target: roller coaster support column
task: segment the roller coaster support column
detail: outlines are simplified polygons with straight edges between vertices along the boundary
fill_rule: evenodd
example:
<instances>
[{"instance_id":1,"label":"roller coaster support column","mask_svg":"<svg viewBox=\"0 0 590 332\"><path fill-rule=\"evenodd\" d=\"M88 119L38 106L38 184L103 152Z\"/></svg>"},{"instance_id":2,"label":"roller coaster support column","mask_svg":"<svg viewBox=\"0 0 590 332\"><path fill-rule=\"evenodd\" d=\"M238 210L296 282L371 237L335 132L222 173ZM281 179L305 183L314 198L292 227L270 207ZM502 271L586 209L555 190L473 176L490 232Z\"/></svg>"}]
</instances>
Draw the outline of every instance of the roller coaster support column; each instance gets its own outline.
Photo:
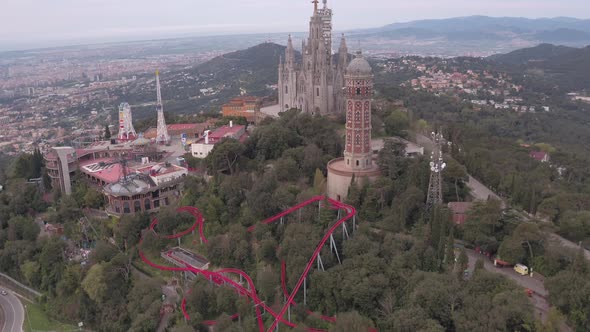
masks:
<instances>
[{"instance_id":1,"label":"roller coaster support column","mask_svg":"<svg viewBox=\"0 0 590 332\"><path fill-rule=\"evenodd\" d=\"M342 230L343 236L343 240L349 238L349 234L347 229L346 227L346 223L342 223Z\"/></svg>"},{"instance_id":2,"label":"roller coaster support column","mask_svg":"<svg viewBox=\"0 0 590 332\"><path fill-rule=\"evenodd\" d=\"M320 270L325 271L322 260L321 261L321 257L318 253L317 260L317 264L318 270Z\"/></svg>"},{"instance_id":3,"label":"roller coaster support column","mask_svg":"<svg viewBox=\"0 0 590 332\"><path fill-rule=\"evenodd\" d=\"M339 255L334 238L332 233L330 236L330 244L331 250L333 247L333 252L335 253L338 260L339 264L341 264L341 261Z\"/></svg>"},{"instance_id":4,"label":"roller coaster support column","mask_svg":"<svg viewBox=\"0 0 590 332\"><path fill-rule=\"evenodd\" d=\"M304 306L306 306L306 281L307 277L305 277L304 280L303 288L304 294Z\"/></svg>"},{"instance_id":5,"label":"roller coaster support column","mask_svg":"<svg viewBox=\"0 0 590 332\"><path fill-rule=\"evenodd\" d=\"M356 230L356 213L353 217L353 230L351 231L355 232Z\"/></svg>"}]
</instances>

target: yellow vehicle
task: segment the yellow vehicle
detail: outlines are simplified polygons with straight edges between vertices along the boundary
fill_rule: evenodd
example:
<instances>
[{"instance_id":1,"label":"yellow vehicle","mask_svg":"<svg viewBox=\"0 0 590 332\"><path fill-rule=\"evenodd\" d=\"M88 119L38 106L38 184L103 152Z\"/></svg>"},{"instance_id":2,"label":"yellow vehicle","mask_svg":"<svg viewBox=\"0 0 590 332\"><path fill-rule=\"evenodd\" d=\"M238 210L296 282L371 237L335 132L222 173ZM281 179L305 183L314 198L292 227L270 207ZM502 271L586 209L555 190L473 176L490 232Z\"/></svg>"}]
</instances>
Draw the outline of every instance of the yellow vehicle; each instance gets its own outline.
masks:
<instances>
[{"instance_id":1,"label":"yellow vehicle","mask_svg":"<svg viewBox=\"0 0 590 332\"><path fill-rule=\"evenodd\" d=\"M518 273L524 276L529 274L529 270L528 267L522 264L517 264L514 266L514 270Z\"/></svg>"}]
</instances>

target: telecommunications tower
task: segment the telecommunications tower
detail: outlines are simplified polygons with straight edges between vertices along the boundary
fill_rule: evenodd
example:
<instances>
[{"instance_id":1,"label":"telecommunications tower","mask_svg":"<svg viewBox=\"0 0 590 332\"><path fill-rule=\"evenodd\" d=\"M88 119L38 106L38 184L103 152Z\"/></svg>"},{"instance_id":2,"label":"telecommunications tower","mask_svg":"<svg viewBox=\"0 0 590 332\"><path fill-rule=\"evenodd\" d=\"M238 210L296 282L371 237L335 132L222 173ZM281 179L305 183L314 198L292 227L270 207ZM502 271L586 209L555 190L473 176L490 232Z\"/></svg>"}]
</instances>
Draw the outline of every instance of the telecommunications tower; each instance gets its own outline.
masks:
<instances>
[{"instance_id":1,"label":"telecommunications tower","mask_svg":"<svg viewBox=\"0 0 590 332\"><path fill-rule=\"evenodd\" d=\"M161 89L159 77L159 73L160 72L156 71L157 98L156 111L157 109L157 133L156 142L160 143L165 144L169 143L170 137L168 133L163 111L163 107L161 95Z\"/></svg>"},{"instance_id":2,"label":"telecommunications tower","mask_svg":"<svg viewBox=\"0 0 590 332\"><path fill-rule=\"evenodd\" d=\"M121 141L134 140L137 136L137 135L132 123L132 115L130 105L127 103L121 103L119 107L119 129L117 138Z\"/></svg>"},{"instance_id":3,"label":"telecommunications tower","mask_svg":"<svg viewBox=\"0 0 590 332\"><path fill-rule=\"evenodd\" d=\"M446 164L443 159L442 146L444 139L442 132L436 133L432 131L431 136L434 143L434 148L431 154L430 171L431 169L429 186L426 205L427 210L430 210L435 205L442 204L442 171L446 168Z\"/></svg>"}]
</instances>

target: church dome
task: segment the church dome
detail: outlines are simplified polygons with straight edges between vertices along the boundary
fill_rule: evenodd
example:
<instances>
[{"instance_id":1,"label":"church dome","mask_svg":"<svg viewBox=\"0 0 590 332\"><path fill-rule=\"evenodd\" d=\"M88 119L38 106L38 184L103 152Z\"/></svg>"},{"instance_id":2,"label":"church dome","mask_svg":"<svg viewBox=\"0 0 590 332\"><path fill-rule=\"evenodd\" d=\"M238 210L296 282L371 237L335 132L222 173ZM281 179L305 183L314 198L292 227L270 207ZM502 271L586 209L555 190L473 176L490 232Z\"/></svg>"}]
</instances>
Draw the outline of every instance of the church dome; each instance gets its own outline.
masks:
<instances>
[{"instance_id":1,"label":"church dome","mask_svg":"<svg viewBox=\"0 0 590 332\"><path fill-rule=\"evenodd\" d=\"M347 75L359 76L370 75L372 74L372 69L368 61L363 58L361 52L357 52L357 54L356 58L351 61L346 70Z\"/></svg>"}]
</instances>

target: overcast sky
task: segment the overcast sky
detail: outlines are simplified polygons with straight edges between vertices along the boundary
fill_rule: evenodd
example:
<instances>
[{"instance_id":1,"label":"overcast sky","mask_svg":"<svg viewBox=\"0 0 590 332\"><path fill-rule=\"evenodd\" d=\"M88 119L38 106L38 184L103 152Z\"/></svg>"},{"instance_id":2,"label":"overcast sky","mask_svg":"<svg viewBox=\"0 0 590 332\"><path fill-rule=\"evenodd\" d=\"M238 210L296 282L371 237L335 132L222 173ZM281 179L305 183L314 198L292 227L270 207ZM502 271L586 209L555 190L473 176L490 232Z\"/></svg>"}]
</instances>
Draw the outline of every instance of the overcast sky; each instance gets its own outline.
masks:
<instances>
[{"instance_id":1,"label":"overcast sky","mask_svg":"<svg viewBox=\"0 0 590 332\"><path fill-rule=\"evenodd\" d=\"M305 31L313 8L309 0L91 0L0 0L0 43L30 43L51 41L142 38L207 34L216 34L262 32L292 32ZM568 16L582 18L590 18L590 0L396 0L328 0L328 4L334 11L334 30L382 26L386 24L421 19L472 15L540 17Z\"/></svg>"}]
</instances>

